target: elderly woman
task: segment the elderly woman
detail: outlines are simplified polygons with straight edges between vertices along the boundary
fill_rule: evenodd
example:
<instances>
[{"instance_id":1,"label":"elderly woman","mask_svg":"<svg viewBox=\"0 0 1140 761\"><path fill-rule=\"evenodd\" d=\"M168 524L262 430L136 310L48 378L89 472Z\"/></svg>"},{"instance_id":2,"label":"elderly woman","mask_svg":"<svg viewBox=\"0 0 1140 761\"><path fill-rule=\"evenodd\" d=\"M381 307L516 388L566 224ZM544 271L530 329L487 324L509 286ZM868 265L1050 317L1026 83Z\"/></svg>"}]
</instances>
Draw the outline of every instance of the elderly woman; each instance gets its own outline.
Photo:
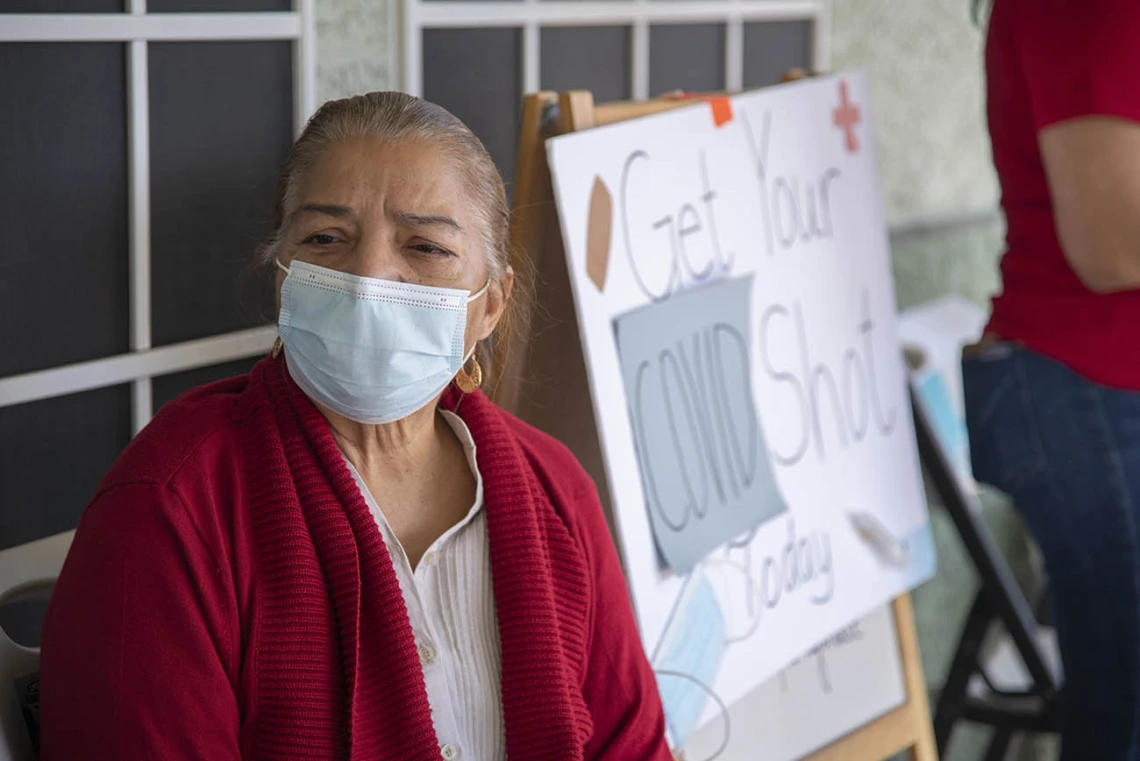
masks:
<instances>
[{"instance_id":1,"label":"elderly woman","mask_svg":"<svg viewBox=\"0 0 1140 761\"><path fill-rule=\"evenodd\" d=\"M260 252L277 273L279 341L248 376L199 388L167 406L121 455L83 516L44 625L42 669L43 759L160 759L345 759L377 761L608 759L618 761L669 760L655 680L643 654L617 558L593 485L566 448L499 410L480 393L479 346L491 336L508 306L513 278L507 259L508 213L502 181L481 144L461 122L437 106L400 93L376 93L325 104L291 150L279 183L277 228Z\"/></svg>"}]
</instances>

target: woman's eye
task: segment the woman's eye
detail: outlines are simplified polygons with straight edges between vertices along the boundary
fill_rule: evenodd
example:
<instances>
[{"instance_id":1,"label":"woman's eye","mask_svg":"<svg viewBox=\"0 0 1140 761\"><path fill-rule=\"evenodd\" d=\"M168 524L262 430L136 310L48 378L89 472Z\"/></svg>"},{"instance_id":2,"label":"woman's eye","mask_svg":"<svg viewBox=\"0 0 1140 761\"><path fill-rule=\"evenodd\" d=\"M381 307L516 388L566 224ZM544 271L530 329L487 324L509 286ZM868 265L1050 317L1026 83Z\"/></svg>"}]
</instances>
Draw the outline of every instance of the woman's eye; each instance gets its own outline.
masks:
<instances>
[{"instance_id":1,"label":"woman's eye","mask_svg":"<svg viewBox=\"0 0 1140 761\"><path fill-rule=\"evenodd\" d=\"M413 249L419 252L435 256L442 256L446 257L451 255L449 251L433 244L427 243L417 243L412 246Z\"/></svg>"},{"instance_id":2,"label":"woman's eye","mask_svg":"<svg viewBox=\"0 0 1140 761\"><path fill-rule=\"evenodd\" d=\"M304 242L322 246L327 246L336 242L337 240L334 236L329 234L318 233L308 237Z\"/></svg>"}]
</instances>

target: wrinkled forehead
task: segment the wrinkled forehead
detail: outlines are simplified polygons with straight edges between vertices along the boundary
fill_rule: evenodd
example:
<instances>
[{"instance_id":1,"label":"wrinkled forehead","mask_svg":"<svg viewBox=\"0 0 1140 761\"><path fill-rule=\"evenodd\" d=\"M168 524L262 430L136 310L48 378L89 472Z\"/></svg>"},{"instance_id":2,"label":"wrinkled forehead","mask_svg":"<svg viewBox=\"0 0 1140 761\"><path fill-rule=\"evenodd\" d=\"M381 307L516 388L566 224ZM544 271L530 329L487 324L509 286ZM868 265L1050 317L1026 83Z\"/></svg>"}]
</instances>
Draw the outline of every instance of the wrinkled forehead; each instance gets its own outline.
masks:
<instances>
[{"instance_id":1,"label":"wrinkled forehead","mask_svg":"<svg viewBox=\"0 0 1140 761\"><path fill-rule=\"evenodd\" d=\"M441 147L424 141L387 141L372 137L358 137L335 142L314 158L299 176L287 202L287 212L292 213L305 204L322 204L346 206L365 212L396 206L403 211L424 214L470 217L469 191L460 162Z\"/></svg>"}]
</instances>

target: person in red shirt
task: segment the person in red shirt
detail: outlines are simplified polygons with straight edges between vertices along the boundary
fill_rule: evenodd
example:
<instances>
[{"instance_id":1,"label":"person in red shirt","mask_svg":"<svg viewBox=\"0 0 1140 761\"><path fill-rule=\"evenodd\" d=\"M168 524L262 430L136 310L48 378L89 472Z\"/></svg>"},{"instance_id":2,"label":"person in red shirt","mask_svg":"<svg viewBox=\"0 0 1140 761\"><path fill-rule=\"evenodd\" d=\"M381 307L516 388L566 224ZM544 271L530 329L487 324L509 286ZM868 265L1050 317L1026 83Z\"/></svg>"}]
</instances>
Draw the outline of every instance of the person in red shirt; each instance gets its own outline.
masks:
<instances>
[{"instance_id":1,"label":"person in red shirt","mask_svg":"<svg viewBox=\"0 0 1140 761\"><path fill-rule=\"evenodd\" d=\"M963 368L971 452L976 477L1009 493L1043 551L1063 662L1062 759L1110 761L1140 758L1140 432L1140 3L1132 0L992 0L985 55L988 122L1007 226L1006 251L1001 262L1003 291L993 299L992 315L982 340L964 353Z\"/></svg>"},{"instance_id":2,"label":"person in red shirt","mask_svg":"<svg viewBox=\"0 0 1140 761\"><path fill-rule=\"evenodd\" d=\"M476 354L502 318L513 284L507 256L508 213L502 180L481 143L460 121L440 107L401 93L372 93L323 105L290 152L279 183L277 228L262 248L263 263L277 271L279 344L249 375L198 389L165 406L115 463L83 516L52 597L43 632L41 671L41 758L45 761L283 761L502 761L506 758L578 761L671 761L656 682L643 650L619 563L593 483L565 447L500 410L478 391L482 373Z\"/></svg>"}]
</instances>

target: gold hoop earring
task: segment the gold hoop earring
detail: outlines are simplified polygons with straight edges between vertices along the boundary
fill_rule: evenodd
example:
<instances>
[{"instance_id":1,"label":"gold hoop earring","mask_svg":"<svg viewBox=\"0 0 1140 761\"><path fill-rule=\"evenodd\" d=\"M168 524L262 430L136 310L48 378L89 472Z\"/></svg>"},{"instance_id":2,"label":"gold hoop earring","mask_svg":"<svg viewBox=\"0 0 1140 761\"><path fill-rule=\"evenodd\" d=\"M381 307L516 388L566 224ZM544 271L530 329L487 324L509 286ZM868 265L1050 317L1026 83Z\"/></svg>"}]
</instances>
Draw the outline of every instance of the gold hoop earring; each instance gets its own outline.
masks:
<instances>
[{"instance_id":1,"label":"gold hoop earring","mask_svg":"<svg viewBox=\"0 0 1140 761\"><path fill-rule=\"evenodd\" d=\"M470 394L478 390L483 381L483 371L476 357L473 354L470 359L464 365L457 374L455 379L458 387L464 394ZM468 368L468 363L472 366L470 370Z\"/></svg>"}]
</instances>

